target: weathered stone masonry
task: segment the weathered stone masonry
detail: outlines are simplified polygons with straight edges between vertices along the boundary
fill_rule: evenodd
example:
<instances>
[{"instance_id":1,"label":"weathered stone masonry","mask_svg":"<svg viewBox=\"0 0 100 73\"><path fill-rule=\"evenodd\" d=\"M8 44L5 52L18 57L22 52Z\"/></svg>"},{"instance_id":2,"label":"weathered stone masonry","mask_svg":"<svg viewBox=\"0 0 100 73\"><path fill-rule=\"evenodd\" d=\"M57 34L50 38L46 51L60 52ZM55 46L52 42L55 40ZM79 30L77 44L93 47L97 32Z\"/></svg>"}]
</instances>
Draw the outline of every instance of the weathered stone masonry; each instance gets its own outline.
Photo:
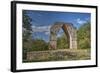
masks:
<instances>
[{"instance_id":1,"label":"weathered stone masonry","mask_svg":"<svg viewBox=\"0 0 100 73\"><path fill-rule=\"evenodd\" d=\"M60 22L56 22L50 29L50 44L49 49L56 49L57 47L57 32L62 28L64 31L69 40L68 39L69 43L69 48L72 49L77 49L77 32L74 26L72 25L74 24Z\"/></svg>"}]
</instances>

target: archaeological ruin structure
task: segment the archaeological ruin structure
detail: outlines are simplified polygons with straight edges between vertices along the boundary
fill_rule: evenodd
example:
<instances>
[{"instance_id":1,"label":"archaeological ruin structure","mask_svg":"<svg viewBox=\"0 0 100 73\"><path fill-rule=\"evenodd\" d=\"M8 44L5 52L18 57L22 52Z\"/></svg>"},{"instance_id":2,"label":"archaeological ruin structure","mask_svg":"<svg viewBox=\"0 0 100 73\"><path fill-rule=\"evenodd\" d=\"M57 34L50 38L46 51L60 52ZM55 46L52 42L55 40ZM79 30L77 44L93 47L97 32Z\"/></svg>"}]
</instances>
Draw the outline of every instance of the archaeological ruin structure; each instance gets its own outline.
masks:
<instances>
[{"instance_id":1,"label":"archaeological ruin structure","mask_svg":"<svg viewBox=\"0 0 100 73\"><path fill-rule=\"evenodd\" d=\"M76 28L72 25L74 24L61 22L56 22L52 27L51 25L50 32L50 42L49 49L56 49L57 47L57 31L58 33L60 29L63 29L64 33L65 33L67 38L68 38L69 46L70 49L77 49L77 33ZM67 44L67 43L66 42L66 44Z\"/></svg>"}]
</instances>

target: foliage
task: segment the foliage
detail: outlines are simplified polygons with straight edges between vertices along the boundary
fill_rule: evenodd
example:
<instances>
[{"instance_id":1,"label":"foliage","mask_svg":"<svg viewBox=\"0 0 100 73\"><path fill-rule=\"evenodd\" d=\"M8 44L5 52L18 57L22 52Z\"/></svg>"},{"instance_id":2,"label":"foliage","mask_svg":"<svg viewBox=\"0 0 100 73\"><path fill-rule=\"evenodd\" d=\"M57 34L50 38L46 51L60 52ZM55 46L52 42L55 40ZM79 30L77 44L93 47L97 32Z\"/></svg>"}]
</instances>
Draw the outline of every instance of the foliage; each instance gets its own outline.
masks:
<instances>
[{"instance_id":1,"label":"foliage","mask_svg":"<svg viewBox=\"0 0 100 73\"><path fill-rule=\"evenodd\" d=\"M36 39L32 42L32 46L31 44L32 48L31 47L30 51L39 51L48 50L48 42L47 44L44 40L40 39Z\"/></svg>"},{"instance_id":2,"label":"foliage","mask_svg":"<svg viewBox=\"0 0 100 73\"><path fill-rule=\"evenodd\" d=\"M26 53L29 51L33 51L46 50L48 49L48 42L47 44L44 40L40 39L32 39L32 24L31 23L32 19L28 16L27 11L24 10L23 13L23 59L26 59Z\"/></svg>"},{"instance_id":3,"label":"foliage","mask_svg":"<svg viewBox=\"0 0 100 73\"><path fill-rule=\"evenodd\" d=\"M23 10L23 26L22 24L23 28L22 27L23 31L22 29L23 35L23 58L27 58L26 57L27 48L31 48L31 36L32 32L31 34L32 30L32 27L31 29L32 24L31 23L32 19L30 18L25 10Z\"/></svg>"},{"instance_id":4,"label":"foliage","mask_svg":"<svg viewBox=\"0 0 100 73\"><path fill-rule=\"evenodd\" d=\"M91 47L91 39L90 41L91 37L91 33L90 22L85 23L83 26L81 26L77 32L78 44L78 48L83 49L87 49Z\"/></svg>"},{"instance_id":5,"label":"foliage","mask_svg":"<svg viewBox=\"0 0 100 73\"><path fill-rule=\"evenodd\" d=\"M31 26L32 26L31 22L32 20L28 15L26 11L23 11L23 41L26 42L30 39L32 29Z\"/></svg>"},{"instance_id":6,"label":"foliage","mask_svg":"<svg viewBox=\"0 0 100 73\"><path fill-rule=\"evenodd\" d=\"M88 22L84 24L77 30L77 39L78 43L77 41L78 47L78 49L89 49L91 46L91 39L90 41L91 37L90 39L91 35L90 32L91 34L90 22ZM69 44L68 37L66 37L66 36L63 32L63 35L61 37L57 38L57 48L59 49L63 48L61 49L68 48L69 48Z\"/></svg>"},{"instance_id":7,"label":"foliage","mask_svg":"<svg viewBox=\"0 0 100 73\"><path fill-rule=\"evenodd\" d=\"M64 33L63 34L61 37L57 38L57 48L59 49L63 49L68 48L68 39Z\"/></svg>"}]
</instances>

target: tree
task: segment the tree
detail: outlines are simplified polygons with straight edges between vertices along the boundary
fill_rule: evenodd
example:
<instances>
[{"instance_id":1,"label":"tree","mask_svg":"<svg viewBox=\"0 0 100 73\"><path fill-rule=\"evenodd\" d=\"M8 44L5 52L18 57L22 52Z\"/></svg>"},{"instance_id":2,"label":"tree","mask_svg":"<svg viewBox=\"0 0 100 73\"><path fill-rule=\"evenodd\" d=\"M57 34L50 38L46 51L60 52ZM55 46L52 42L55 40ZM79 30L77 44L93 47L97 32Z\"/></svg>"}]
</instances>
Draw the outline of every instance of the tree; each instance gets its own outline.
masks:
<instances>
[{"instance_id":1,"label":"tree","mask_svg":"<svg viewBox=\"0 0 100 73\"><path fill-rule=\"evenodd\" d=\"M26 59L26 52L29 51L27 50L31 48L32 40L31 42L32 37L31 39L32 30L31 26L32 26L31 22L32 20L28 15L27 11L23 10L23 22L21 23L23 23L22 27L23 39L23 59Z\"/></svg>"},{"instance_id":2,"label":"tree","mask_svg":"<svg viewBox=\"0 0 100 73\"><path fill-rule=\"evenodd\" d=\"M78 34L78 48L83 49L87 49L91 47L91 33L90 22L86 22L88 23L82 24L84 25L79 28L77 34L78 32L77 36Z\"/></svg>"},{"instance_id":3,"label":"tree","mask_svg":"<svg viewBox=\"0 0 100 73\"><path fill-rule=\"evenodd\" d=\"M57 48L59 49L63 49L68 48L68 43L69 43L66 35L63 33L61 37L57 38Z\"/></svg>"},{"instance_id":4,"label":"tree","mask_svg":"<svg viewBox=\"0 0 100 73\"><path fill-rule=\"evenodd\" d=\"M29 51L39 51L48 50L48 45L50 45L43 40L41 39L35 39L32 44L33 44L32 47L33 48Z\"/></svg>"},{"instance_id":5,"label":"tree","mask_svg":"<svg viewBox=\"0 0 100 73\"><path fill-rule=\"evenodd\" d=\"M32 33L32 26L31 28L32 24L31 23L32 19L28 16L27 11L24 10L23 13L23 41L26 42L29 40Z\"/></svg>"}]
</instances>

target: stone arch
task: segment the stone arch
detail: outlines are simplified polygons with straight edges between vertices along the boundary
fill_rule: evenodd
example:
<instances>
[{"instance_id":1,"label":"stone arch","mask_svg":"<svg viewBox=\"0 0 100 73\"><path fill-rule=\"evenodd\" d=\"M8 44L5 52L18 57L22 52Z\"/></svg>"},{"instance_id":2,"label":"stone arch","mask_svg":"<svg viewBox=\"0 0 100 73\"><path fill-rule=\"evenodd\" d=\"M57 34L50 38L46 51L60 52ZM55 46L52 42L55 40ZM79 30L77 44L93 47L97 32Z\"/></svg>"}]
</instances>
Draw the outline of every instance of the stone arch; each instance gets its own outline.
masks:
<instances>
[{"instance_id":1,"label":"stone arch","mask_svg":"<svg viewBox=\"0 0 100 73\"><path fill-rule=\"evenodd\" d=\"M69 48L72 49L77 49L77 33L76 28L72 25L74 24L60 22L56 22L50 29L50 44L49 49L56 49L57 47L57 32L62 28L64 31L69 40Z\"/></svg>"}]
</instances>

